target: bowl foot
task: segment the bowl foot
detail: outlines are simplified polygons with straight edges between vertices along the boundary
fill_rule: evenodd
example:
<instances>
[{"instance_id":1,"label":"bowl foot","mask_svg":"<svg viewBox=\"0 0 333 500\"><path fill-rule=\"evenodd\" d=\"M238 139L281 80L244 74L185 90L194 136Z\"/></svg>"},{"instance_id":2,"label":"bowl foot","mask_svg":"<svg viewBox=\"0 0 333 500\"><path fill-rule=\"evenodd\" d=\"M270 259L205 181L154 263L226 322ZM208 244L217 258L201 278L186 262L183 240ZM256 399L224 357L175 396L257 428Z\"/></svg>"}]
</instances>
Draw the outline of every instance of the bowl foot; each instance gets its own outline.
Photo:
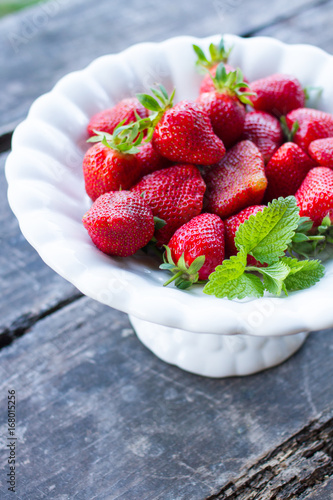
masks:
<instances>
[{"instance_id":1,"label":"bowl foot","mask_svg":"<svg viewBox=\"0 0 333 500\"><path fill-rule=\"evenodd\" d=\"M252 374L282 363L299 349L308 335L304 332L281 337L259 337L244 335L236 335L232 336L203 333L195 333L152 323L130 316L130 321L138 337L146 347L162 360L175 365L182 369L199 375L211 377L226 377Z\"/></svg>"}]
</instances>

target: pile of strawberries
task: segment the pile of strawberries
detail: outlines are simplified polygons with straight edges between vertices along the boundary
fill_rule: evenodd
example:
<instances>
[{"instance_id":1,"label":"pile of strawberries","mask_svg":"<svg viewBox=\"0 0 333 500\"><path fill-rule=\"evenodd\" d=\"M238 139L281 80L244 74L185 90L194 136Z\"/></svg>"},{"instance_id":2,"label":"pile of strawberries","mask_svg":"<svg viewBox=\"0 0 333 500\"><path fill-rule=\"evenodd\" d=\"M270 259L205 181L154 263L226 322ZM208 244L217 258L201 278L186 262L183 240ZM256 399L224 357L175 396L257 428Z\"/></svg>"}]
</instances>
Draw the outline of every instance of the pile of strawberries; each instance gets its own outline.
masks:
<instances>
[{"instance_id":1,"label":"pile of strawberries","mask_svg":"<svg viewBox=\"0 0 333 500\"><path fill-rule=\"evenodd\" d=\"M164 251L164 263L160 266L175 274L167 283L173 280L179 288L186 288L193 283L205 280L225 258L235 254L234 238L239 225L265 207L267 203L278 197L295 196L302 216L311 218L310 232L315 230L328 215L333 221L333 115L305 107L307 95L300 82L293 76L277 74L249 83L243 76L240 68L235 69L226 63L228 54L221 39L219 46L211 45L209 61L199 47L193 46L198 58L197 66L206 70L197 100L173 103L175 90L170 97L162 85L152 89L152 95L142 94L122 100L114 107L94 115L88 125L89 141L95 143L86 153L83 164L86 191L94 203L83 219L83 223L95 245L106 254L125 257L151 244Z\"/></svg>"}]
</instances>

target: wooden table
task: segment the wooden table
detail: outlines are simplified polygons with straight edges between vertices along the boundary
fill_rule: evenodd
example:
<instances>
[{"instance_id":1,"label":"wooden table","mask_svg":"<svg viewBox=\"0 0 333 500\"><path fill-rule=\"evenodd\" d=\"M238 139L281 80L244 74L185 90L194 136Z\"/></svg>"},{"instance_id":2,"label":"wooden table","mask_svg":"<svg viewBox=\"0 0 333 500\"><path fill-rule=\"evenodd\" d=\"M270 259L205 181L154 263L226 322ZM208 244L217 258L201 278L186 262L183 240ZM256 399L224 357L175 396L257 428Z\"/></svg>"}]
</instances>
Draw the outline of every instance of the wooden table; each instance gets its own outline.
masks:
<instances>
[{"instance_id":1,"label":"wooden table","mask_svg":"<svg viewBox=\"0 0 333 500\"><path fill-rule=\"evenodd\" d=\"M0 325L1 442L0 499L14 498L13 493L7 490L7 393L14 388L17 400L17 442L16 497L23 500L56 499L194 500L199 499L288 499L333 500L333 490L332 331L314 332L301 350L289 360L278 367L250 377L213 380L188 374L157 359L136 338L126 315L86 298L46 266L21 235L18 225L7 204L3 168L13 128L25 116L32 101L68 72L81 68L99 55L119 51L136 42L155 41L182 34L204 36L214 33L230 32L246 36L270 35L287 42L313 43L333 53L333 0L281 0L277 2L234 0L160 2L132 0L126 1L53 0L0 20L0 162L1 166Z\"/></svg>"}]
</instances>

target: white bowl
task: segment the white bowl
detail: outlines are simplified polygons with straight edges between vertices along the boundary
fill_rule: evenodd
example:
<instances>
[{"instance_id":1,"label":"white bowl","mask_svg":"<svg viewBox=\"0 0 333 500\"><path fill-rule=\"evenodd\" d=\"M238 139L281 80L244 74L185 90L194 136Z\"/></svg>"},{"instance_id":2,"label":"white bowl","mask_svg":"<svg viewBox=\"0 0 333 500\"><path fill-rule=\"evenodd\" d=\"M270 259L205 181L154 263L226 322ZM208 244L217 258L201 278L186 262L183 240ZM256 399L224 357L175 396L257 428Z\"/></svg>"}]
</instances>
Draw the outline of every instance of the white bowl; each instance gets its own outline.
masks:
<instances>
[{"instance_id":1,"label":"white bowl","mask_svg":"<svg viewBox=\"0 0 333 500\"><path fill-rule=\"evenodd\" d=\"M277 298L266 296L260 299L228 300L204 295L200 286L184 292L172 286L163 287L166 276L154 260L139 253L131 258L111 258L101 253L92 243L80 220L91 204L85 192L82 171L82 159L87 147L86 127L92 114L116 104L120 99L149 89L155 82L162 82L169 91L176 86L176 100L196 98L202 76L197 74L192 44L196 43L206 50L211 42L219 42L220 35L207 38L177 37L161 43L138 44L119 54L100 57L83 70L69 74L60 80L51 92L40 97L33 104L26 120L19 125L14 133L11 152L6 163L9 203L19 222L23 234L47 264L89 297L128 313L141 340L163 359L195 373L211 376L224 376L253 373L283 361L301 345L307 332L333 327L333 301L331 293L333 286L333 261L326 264L326 275L315 287ZM226 44L234 46L229 63L241 67L249 81L277 72L296 75L304 86L311 85L324 87L318 101L307 104L333 113L333 57L316 47L305 45L286 45L274 39L263 37L243 39L233 35L225 35ZM237 335L233 338L219 336Z\"/></svg>"}]
</instances>

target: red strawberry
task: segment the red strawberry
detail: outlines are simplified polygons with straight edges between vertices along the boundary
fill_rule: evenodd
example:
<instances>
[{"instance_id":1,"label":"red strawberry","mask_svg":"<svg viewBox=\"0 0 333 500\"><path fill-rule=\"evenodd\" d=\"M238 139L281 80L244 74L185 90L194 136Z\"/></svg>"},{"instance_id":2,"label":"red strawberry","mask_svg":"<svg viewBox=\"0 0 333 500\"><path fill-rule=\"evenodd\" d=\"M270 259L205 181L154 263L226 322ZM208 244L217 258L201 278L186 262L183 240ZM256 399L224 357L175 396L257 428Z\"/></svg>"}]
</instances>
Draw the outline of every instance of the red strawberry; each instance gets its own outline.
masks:
<instances>
[{"instance_id":1,"label":"red strawberry","mask_svg":"<svg viewBox=\"0 0 333 500\"><path fill-rule=\"evenodd\" d=\"M205 213L197 216L192 219L187 223L183 225L175 232L170 241L166 250L166 263L161 266L162 269L168 269L176 275L165 284L168 284L175 279L175 285L181 288L186 288L199 280L207 280L209 275L213 272L218 265L222 264L224 257L224 225L221 219L217 215Z\"/></svg>"},{"instance_id":2,"label":"red strawberry","mask_svg":"<svg viewBox=\"0 0 333 500\"><path fill-rule=\"evenodd\" d=\"M252 104L256 110L267 111L279 116L284 115L294 109L304 107L305 103L305 93L298 79L292 76L280 74L274 74L267 77L255 81L250 84L251 90L257 94L251 98Z\"/></svg>"},{"instance_id":3,"label":"red strawberry","mask_svg":"<svg viewBox=\"0 0 333 500\"><path fill-rule=\"evenodd\" d=\"M292 140L301 147L304 151L308 151L309 144L315 140L329 137L333 137L333 115L322 111L308 108L301 108L290 112L286 117L286 123L290 130L296 121L298 124L298 128Z\"/></svg>"},{"instance_id":4,"label":"red strawberry","mask_svg":"<svg viewBox=\"0 0 333 500\"><path fill-rule=\"evenodd\" d=\"M243 103L250 103L247 96L251 93L241 90L239 86L243 84L246 85L242 80L242 74L239 70L229 73L227 73L223 64L220 64L217 69L215 78L213 80L215 88L213 91L206 93L201 93L197 101L207 113L211 121L214 132L223 142L226 148L233 146L240 138L243 132L246 111Z\"/></svg>"},{"instance_id":5,"label":"red strawberry","mask_svg":"<svg viewBox=\"0 0 333 500\"><path fill-rule=\"evenodd\" d=\"M185 165L178 165L172 166L166 169L156 171L146 176L137 183L131 190L140 195L144 192L144 198L147 203L152 209L154 215L164 220L166 224L164 227L156 231L157 245L161 246L169 241L171 237L178 228L200 213L202 209L203 197L205 190L205 184L197 167L189 164Z\"/></svg>"},{"instance_id":6,"label":"red strawberry","mask_svg":"<svg viewBox=\"0 0 333 500\"><path fill-rule=\"evenodd\" d=\"M167 159L159 154L153 147L151 142L146 143L144 142L138 146L139 151L136 155L136 157L140 167L140 177L142 177L157 170L159 170L170 166L171 162Z\"/></svg>"},{"instance_id":7,"label":"red strawberry","mask_svg":"<svg viewBox=\"0 0 333 500\"><path fill-rule=\"evenodd\" d=\"M300 208L300 216L307 216L314 222L314 226L319 226L328 213L333 222L333 172L331 169L324 167L316 167L309 171L309 172L295 195L297 202L297 204Z\"/></svg>"},{"instance_id":8,"label":"red strawberry","mask_svg":"<svg viewBox=\"0 0 333 500\"><path fill-rule=\"evenodd\" d=\"M126 257L132 255L138 250L146 245L152 238L154 231L154 220L152 211L143 198L134 193L126 191L118 191L102 194L93 204L83 218L83 225L87 230L94 244L103 252L110 255Z\"/></svg>"},{"instance_id":9,"label":"red strawberry","mask_svg":"<svg viewBox=\"0 0 333 500\"><path fill-rule=\"evenodd\" d=\"M330 138L318 139L310 143L308 150L309 154L315 162L319 165L328 167L333 169L333 137L328 137Z\"/></svg>"},{"instance_id":10,"label":"red strawberry","mask_svg":"<svg viewBox=\"0 0 333 500\"><path fill-rule=\"evenodd\" d=\"M224 220L225 228L225 243L226 255L229 257L233 255L236 255L238 251L234 242L237 231L240 225L252 215L254 215L265 208L265 205L253 205L255 206L250 206L239 212L239 213L228 218ZM248 265L257 266L261 266L263 265L251 256L248 256L247 263L248 261Z\"/></svg>"},{"instance_id":11,"label":"red strawberry","mask_svg":"<svg viewBox=\"0 0 333 500\"><path fill-rule=\"evenodd\" d=\"M267 112L259 111L254 111L246 114L242 139L251 140L259 149L263 157L265 164L267 163L275 152L283 142L283 135L279 120Z\"/></svg>"},{"instance_id":12,"label":"red strawberry","mask_svg":"<svg viewBox=\"0 0 333 500\"><path fill-rule=\"evenodd\" d=\"M245 140L240 142L230 149L222 160L204 175L204 179L207 185L207 189L205 197L205 208L207 212L215 213L223 219L233 214L250 205L256 205L261 203L267 184L267 180L265 174L263 158L257 147L250 141Z\"/></svg>"},{"instance_id":13,"label":"red strawberry","mask_svg":"<svg viewBox=\"0 0 333 500\"><path fill-rule=\"evenodd\" d=\"M187 101L182 101L170 109L166 110L156 126L153 134L152 141L153 147L163 156L172 161L181 162L194 163L200 165L209 165L218 161L222 158L225 153L225 148L222 141L215 135L208 115L202 109L198 104Z\"/></svg>"},{"instance_id":14,"label":"red strawberry","mask_svg":"<svg viewBox=\"0 0 333 500\"><path fill-rule=\"evenodd\" d=\"M97 143L90 148L85 154L83 162L83 171L85 182L85 187L87 193L93 201L103 194L110 191L116 191L120 189L126 190L133 186L140 176L141 169L139 164L135 155L131 154L125 154L106 146L101 143Z\"/></svg>"},{"instance_id":15,"label":"red strawberry","mask_svg":"<svg viewBox=\"0 0 333 500\"><path fill-rule=\"evenodd\" d=\"M208 73L205 75L202 81L200 86L199 93L200 94L207 92L215 91L215 86L211 76L215 77L218 64L215 64L210 70L211 75ZM233 72L237 69L233 67L228 64L224 64L227 73ZM247 79L243 78L245 82L248 83Z\"/></svg>"},{"instance_id":16,"label":"red strawberry","mask_svg":"<svg viewBox=\"0 0 333 500\"><path fill-rule=\"evenodd\" d=\"M124 125L131 123L136 121L135 111L142 118L148 117L148 110L135 98L127 98L120 101L117 105L110 109L104 110L98 113L92 117L88 125L87 129L90 136L94 136L95 134L94 130L96 130L112 134L116 126L125 119Z\"/></svg>"},{"instance_id":17,"label":"red strawberry","mask_svg":"<svg viewBox=\"0 0 333 500\"><path fill-rule=\"evenodd\" d=\"M306 176L310 169L316 166L315 162L296 144L291 142L287 142L278 149L266 166L265 172L268 182L267 189L265 195L265 203L279 197L286 197L290 195L294 195Z\"/></svg>"}]
</instances>

